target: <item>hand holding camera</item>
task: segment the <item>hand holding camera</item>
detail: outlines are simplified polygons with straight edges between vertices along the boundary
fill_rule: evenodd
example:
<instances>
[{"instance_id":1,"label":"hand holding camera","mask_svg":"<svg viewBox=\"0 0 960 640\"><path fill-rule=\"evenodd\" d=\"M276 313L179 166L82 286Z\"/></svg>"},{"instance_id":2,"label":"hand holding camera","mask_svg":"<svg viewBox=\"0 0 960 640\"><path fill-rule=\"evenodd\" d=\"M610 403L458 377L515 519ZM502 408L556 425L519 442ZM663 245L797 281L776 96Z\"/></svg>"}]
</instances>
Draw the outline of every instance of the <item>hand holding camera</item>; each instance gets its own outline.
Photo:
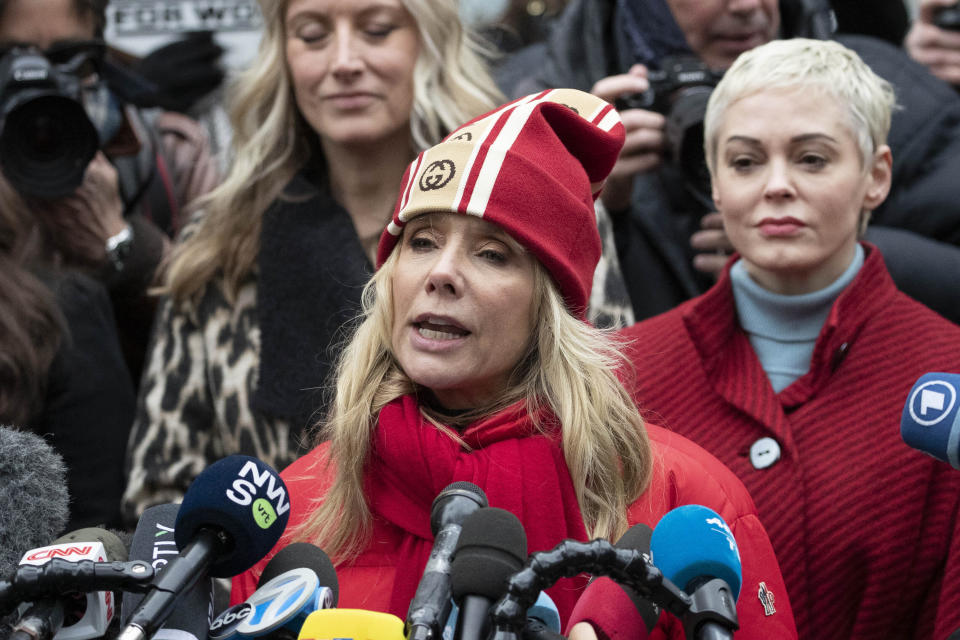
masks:
<instances>
[{"instance_id":1,"label":"hand holding camera","mask_svg":"<svg viewBox=\"0 0 960 640\"><path fill-rule=\"evenodd\" d=\"M608 210L616 212L626 209L630 204L633 178L638 174L655 169L661 163L664 144L665 116L645 108L628 108L619 110L626 132L626 139L617 162L607 180L601 199ZM647 69L642 65L636 64L627 73L607 77L598 81L590 91L595 95L614 104L622 97L640 95L648 90Z\"/></svg>"},{"instance_id":2,"label":"hand holding camera","mask_svg":"<svg viewBox=\"0 0 960 640\"><path fill-rule=\"evenodd\" d=\"M911 27L904 42L905 47L910 56L927 67L935 75L943 80L956 86L960 86L960 4L955 0L920 0L918 17Z\"/></svg>"},{"instance_id":3,"label":"hand holding camera","mask_svg":"<svg viewBox=\"0 0 960 640\"><path fill-rule=\"evenodd\" d=\"M30 199L30 204L35 213L43 219L45 227L50 230L53 241L59 252L67 262L77 266L98 269L106 262L106 240L124 229L127 224L123 217L123 204L119 194L117 171L102 152L97 152L85 171L81 184L68 196L56 200Z\"/></svg>"}]
</instances>

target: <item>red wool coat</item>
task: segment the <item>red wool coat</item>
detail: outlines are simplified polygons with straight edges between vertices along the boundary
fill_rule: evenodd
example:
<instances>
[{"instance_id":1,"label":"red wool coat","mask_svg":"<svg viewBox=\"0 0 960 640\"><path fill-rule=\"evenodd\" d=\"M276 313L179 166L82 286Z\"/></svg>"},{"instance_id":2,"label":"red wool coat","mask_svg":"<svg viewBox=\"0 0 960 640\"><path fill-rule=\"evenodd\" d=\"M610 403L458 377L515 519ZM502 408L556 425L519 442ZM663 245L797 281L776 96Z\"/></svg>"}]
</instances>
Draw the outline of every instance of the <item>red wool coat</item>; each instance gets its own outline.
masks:
<instances>
[{"instance_id":1,"label":"red wool coat","mask_svg":"<svg viewBox=\"0 0 960 640\"><path fill-rule=\"evenodd\" d=\"M728 272L708 292L670 311L622 331L635 369L627 383L646 417L697 442L731 468L749 488L778 556L802 638L826 640L916 638L941 640L960 626L960 471L908 447L899 437L900 416L912 385L923 372L960 372L960 328L897 291L877 250L867 244L868 258L855 280L837 299L816 342L809 372L776 395L737 320Z\"/></svg>"},{"instance_id":2,"label":"red wool coat","mask_svg":"<svg viewBox=\"0 0 960 640\"><path fill-rule=\"evenodd\" d=\"M433 545L428 522L404 522L405 513L428 508L437 489L422 487L431 482L441 487L454 480L474 481L487 492L491 506L506 508L518 516L527 532L529 553L551 548L576 528L583 530L582 520L571 524L571 513L579 514L559 444L543 435L529 435L539 443L523 445L518 438L488 429L485 441L482 428L472 451L461 450L420 460L417 453L436 449L428 441L439 432L427 423L412 433L384 434L382 414L376 442L386 443L410 473L395 478L394 500L403 508L388 515L403 525L399 526L376 514L372 541L355 561L337 567L340 607L389 612L403 619L424 566L409 567L410 559L418 554L418 547ZM653 527L667 511L684 504L703 504L718 512L728 523L738 543L743 569L743 584L737 610L742 630L735 635L738 640L764 640L797 638L793 616L773 550L750 497L739 480L729 470L691 441L654 426L648 426L655 462L652 481L647 491L629 508L629 524L644 523ZM288 533L301 523L332 481L332 469L325 465L329 446L322 444L281 473L289 490L291 507ZM255 590L258 577L273 554L291 541L287 535L268 556L249 571L233 579L232 605L245 599ZM565 579L547 591L556 603L565 622L586 581ZM631 605L629 611L601 611L594 620L604 630L633 629L642 622ZM375 514L384 509L382 495L394 489L383 486L392 474L389 464L377 474L379 484L368 481L366 491ZM652 638L683 639L683 632L678 621L663 613ZM766 615L758 595L760 584L775 597L776 614ZM536 466L536 456L546 456L557 478L546 468L532 474L527 467ZM557 495L564 496L565 505L543 507ZM525 456L521 464L510 457L519 445ZM416 409L409 399L404 399L404 409ZM471 427L464 432L464 438L478 433Z\"/></svg>"}]
</instances>

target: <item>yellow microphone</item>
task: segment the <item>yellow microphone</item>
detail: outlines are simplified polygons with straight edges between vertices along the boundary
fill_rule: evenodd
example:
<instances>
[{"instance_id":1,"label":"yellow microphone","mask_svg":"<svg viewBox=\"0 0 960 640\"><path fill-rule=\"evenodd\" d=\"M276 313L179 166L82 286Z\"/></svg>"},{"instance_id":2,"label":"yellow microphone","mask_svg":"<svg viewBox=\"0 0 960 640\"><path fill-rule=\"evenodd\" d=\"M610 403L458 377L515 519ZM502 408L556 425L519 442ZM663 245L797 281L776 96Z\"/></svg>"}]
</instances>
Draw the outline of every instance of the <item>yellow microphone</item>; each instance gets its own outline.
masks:
<instances>
[{"instance_id":1,"label":"yellow microphone","mask_svg":"<svg viewBox=\"0 0 960 640\"><path fill-rule=\"evenodd\" d=\"M386 613L359 609L324 609L315 611L308 615L301 628L298 640L405 640L403 620L394 615Z\"/></svg>"}]
</instances>

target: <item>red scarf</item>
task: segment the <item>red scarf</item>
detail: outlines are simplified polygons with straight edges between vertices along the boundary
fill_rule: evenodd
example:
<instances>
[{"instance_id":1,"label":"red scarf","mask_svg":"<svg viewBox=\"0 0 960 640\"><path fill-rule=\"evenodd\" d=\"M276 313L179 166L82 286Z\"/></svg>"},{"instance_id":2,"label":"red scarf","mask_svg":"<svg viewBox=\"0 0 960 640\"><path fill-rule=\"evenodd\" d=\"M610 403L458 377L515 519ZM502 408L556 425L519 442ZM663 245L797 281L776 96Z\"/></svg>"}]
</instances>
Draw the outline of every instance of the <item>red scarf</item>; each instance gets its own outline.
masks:
<instances>
[{"instance_id":1,"label":"red scarf","mask_svg":"<svg viewBox=\"0 0 960 640\"><path fill-rule=\"evenodd\" d=\"M407 532L401 563L397 568L390 609L392 613L404 619L434 542L430 527L430 507L437 494L453 481L474 482L484 490L491 506L508 510L519 518L525 529L530 553L552 548L563 539L587 540L586 533L572 483L559 442L559 434L547 436L537 431L522 404L513 405L493 416L468 426L461 436L472 450L468 451L424 418L414 397L405 395L382 408L374 440L372 456L365 473L365 491L373 513ZM586 582L583 577L560 580L548 593L556 603L564 623Z\"/></svg>"}]
</instances>

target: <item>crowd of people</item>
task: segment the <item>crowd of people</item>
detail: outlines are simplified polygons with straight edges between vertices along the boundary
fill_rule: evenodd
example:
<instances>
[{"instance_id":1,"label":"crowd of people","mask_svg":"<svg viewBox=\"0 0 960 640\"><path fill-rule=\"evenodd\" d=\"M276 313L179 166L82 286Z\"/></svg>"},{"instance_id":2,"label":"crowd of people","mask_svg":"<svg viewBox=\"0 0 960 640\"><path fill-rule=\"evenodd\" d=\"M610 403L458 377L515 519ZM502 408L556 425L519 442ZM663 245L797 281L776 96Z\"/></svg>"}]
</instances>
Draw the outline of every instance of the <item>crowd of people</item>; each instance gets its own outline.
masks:
<instances>
[{"instance_id":1,"label":"crowd of people","mask_svg":"<svg viewBox=\"0 0 960 640\"><path fill-rule=\"evenodd\" d=\"M242 452L282 470L291 498L291 520L280 546L303 540L322 547L337 564L341 606L405 615L432 546L430 503L452 481L471 481L521 521L532 553L566 540L618 539L635 523L653 527L671 508L698 503L719 513L737 540L743 572L736 638L941 639L960 629L960 471L904 444L898 425L910 387L923 373L960 368L960 6L950 0L920 0L913 15L900 0L879 3L866 15L859 3L800 0L572 0L548 3L494 3L504 20L476 25L458 0L260 0L263 36L251 66L225 80L208 33L169 46L147 65L102 42L108 0L0 0L0 73L24 63L50 66L53 108L9 72L0 91L0 423L42 435L65 460L70 503L68 530L92 525L132 530L145 508L180 500L194 478L219 458ZM613 584L580 575L549 588L569 638L683 637L683 626L667 613L643 620ZM56 147L64 132L49 121L75 113L91 144ZM240 603L254 591L268 557L233 581L231 600ZM171 56L196 66L198 86L186 87L167 61Z\"/></svg>"}]
</instances>

